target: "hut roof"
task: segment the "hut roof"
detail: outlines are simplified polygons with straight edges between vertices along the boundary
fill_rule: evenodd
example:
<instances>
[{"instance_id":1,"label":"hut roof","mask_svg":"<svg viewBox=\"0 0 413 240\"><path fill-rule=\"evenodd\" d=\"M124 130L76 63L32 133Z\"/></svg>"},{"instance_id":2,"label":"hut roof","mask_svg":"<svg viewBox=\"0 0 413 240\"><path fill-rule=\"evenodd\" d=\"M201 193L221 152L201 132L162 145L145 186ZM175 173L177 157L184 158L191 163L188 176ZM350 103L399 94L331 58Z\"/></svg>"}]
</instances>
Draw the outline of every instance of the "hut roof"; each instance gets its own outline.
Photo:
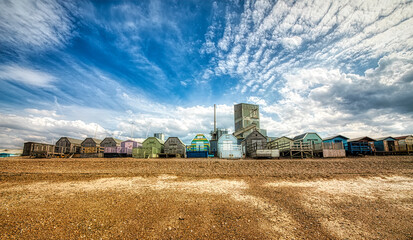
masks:
<instances>
[{"instance_id":1,"label":"hut roof","mask_svg":"<svg viewBox=\"0 0 413 240\"><path fill-rule=\"evenodd\" d=\"M303 139L305 138L307 134L316 134L321 140L321 138L317 133L313 132L308 132L306 133L305 133L298 135L293 138L294 141Z\"/></svg>"},{"instance_id":2,"label":"hut roof","mask_svg":"<svg viewBox=\"0 0 413 240\"><path fill-rule=\"evenodd\" d=\"M111 137L107 137L107 138L111 138L112 139L118 144L119 144L124 141L122 140ZM106 139L106 138L105 137L105 139Z\"/></svg>"},{"instance_id":3,"label":"hut roof","mask_svg":"<svg viewBox=\"0 0 413 240\"><path fill-rule=\"evenodd\" d=\"M165 142L165 143L168 142L169 138L170 139L176 138L181 144L186 145L178 138L180 137L168 137L168 138Z\"/></svg>"},{"instance_id":4,"label":"hut roof","mask_svg":"<svg viewBox=\"0 0 413 240\"><path fill-rule=\"evenodd\" d=\"M88 139L92 139L96 144L100 144L103 140L94 138L86 138L86 139L82 141L82 143L86 140Z\"/></svg>"},{"instance_id":5,"label":"hut roof","mask_svg":"<svg viewBox=\"0 0 413 240\"><path fill-rule=\"evenodd\" d=\"M147 140L146 138L144 142L150 139L156 139L158 141L162 144L163 144L166 142L158 138L154 137L148 137Z\"/></svg>"},{"instance_id":6,"label":"hut roof","mask_svg":"<svg viewBox=\"0 0 413 240\"><path fill-rule=\"evenodd\" d=\"M369 141L375 141L375 139L373 139L367 136L362 136L364 137L352 138L354 139L349 139L348 142L357 142L363 140L363 139Z\"/></svg>"},{"instance_id":7,"label":"hut roof","mask_svg":"<svg viewBox=\"0 0 413 240\"><path fill-rule=\"evenodd\" d=\"M80 144L84 141L82 140L68 137L66 137L70 143L75 144Z\"/></svg>"},{"instance_id":8,"label":"hut roof","mask_svg":"<svg viewBox=\"0 0 413 240\"><path fill-rule=\"evenodd\" d=\"M342 135L334 135L336 136L327 137L322 140L329 140L339 137L346 139L350 139L349 138Z\"/></svg>"},{"instance_id":9,"label":"hut roof","mask_svg":"<svg viewBox=\"0 0 413 240\"><path fill-rule=\"evenodd\" d=\"M298 135L293 138L294 141L297 140L303 139L307 133L302 134Z\"/></svg>"},{"instance_id":10,"label":"hut roof","mask_svg":"<svg viewBox=\"0 0 413 240\"><path fill-rule=\"evenodd\" d=\"M411 137L411 135L407 135L405 136L393 137L397 140L403 140L407 138L407 137Z\"/></svg>"},{"instance_id":11,"label":"hut roof","mask_svg":"<svg viewBox=\"0 0 413 240\"><path fill-rule=\"evenodd\" d=\"M386 139L390 138L394 140L396 140L396 139L390 136L385 137L377 138L376 141L382 141Z\"/></svg>"},{"instance_id":12,"label":"hut roof","mask_svg":"<svg viewBox=\"0 0 413 240\"><path fill-rule=\"evenodd\" d=\"M261 132L256 129L254 129L243 141L247 139L251 136L254 136L251 134L256 133L260 134L263 138L267 139L268 138L261 133Z\"/></svg>"},{"instance_id":13,"label":"hut roof","mask_svg":"<svg viewBox=\"0 0 413 240\"><path fill-rule=\"evenodd\" d=\"M294 140L286 136L282 136L277 138L276 138L273 140L271 141L275 141L278 140L282 138L285 138L292 141Z\"/></svg>"}]
</instances>

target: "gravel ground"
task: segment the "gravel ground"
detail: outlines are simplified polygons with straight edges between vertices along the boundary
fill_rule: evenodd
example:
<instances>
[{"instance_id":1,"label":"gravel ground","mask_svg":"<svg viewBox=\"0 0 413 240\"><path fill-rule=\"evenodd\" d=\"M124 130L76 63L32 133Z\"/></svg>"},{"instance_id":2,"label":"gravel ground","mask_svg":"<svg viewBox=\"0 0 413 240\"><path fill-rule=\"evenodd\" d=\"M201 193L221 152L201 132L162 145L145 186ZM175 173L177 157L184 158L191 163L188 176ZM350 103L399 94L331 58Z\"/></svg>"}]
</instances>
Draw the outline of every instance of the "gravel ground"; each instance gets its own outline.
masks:
<instances>
[{"instance_id":1,"label":"gravel ground","mask_svg":"<svg viewBox=\"0 0 413 240\"><path fill-rule=\"evenodd\" d=\"M413 156L388 156L356 158L292 160L288 159L274 160L167 159L134 159L130 158L104 159L44 159L10 158L0 159L0 239L222 239L413 239Z\"/></svg>"}]
</instances>

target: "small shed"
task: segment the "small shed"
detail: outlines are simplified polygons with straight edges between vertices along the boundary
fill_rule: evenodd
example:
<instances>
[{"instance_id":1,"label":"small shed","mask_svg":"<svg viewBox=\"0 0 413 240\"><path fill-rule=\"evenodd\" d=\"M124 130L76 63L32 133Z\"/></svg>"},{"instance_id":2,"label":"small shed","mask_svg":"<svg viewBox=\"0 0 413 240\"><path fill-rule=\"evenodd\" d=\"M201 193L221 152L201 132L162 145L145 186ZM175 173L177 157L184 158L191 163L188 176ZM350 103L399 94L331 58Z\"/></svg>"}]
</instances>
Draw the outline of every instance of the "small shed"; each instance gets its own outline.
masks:
<instances>
[{"instance_id":1,"label":"small shed","mask_svg":"<svg viewBox=\"0 0 413 240\"><path fill-rule=\"evenodd\" d=\"M197 134L194 138L191 143L191 145L187 146L187 157L190 158L207 158L209 154L210 147L210 143L208 139L206 138L204 134Z\"/></svg>"},{"instance_id":2,"label":"small shed","mask_svg":"<svg viewBox=\"0 0 413 240\"><path fill-rule=\"evenodd\" d=\"M123 155L124 153L126 157L130 157L132 156L132 152L133 148L137 148L142 146L142 143L132 140L128 140L121 142L121 152Z\"/></svg>"},{"instance_id":3,"label":"small shed","mask_svg":"<svg viewBox=\"0 0 413 240\"><path fill-rule=\"evenodd\" d=\"M346 137L342 135L337 135L333 136L324 138L322 143L321 144L322 153L323 157L345 157L346 155L346 151L348 148L348 144L347 142L349 138Z\"/></svg>"},{"instance_id":4,"label":"small shed","mask_svg":"<svg viewBox=\"0 0 413 240\"><path fill-rule=\"evenodd\" d=\"M232 159L238 159L242 158L242 155L241 146L237 144L237 139L234 135L230 134L223 134L218 140L218 154L219 158Z\"/></svg>"},{"instance_id":5,"label":"small shed","mask_svg":"<svg viewBox=\"0 0 413 240\"><path fill-rule=\"evenodd\" d=\"M104 157L121 157L121 149L122 151L121 144L122 140L116 139L112 137L107 137L100 143L100 147L103 147L104 149Z\"/></svg>"},{"instance_id":6,"label":"small shed","mask_svg":"<svg viewBox=\"0 0 413 240\"><path fill-rule=\"evenodd\" d=\"M39 157L44 157L48 158L53 156L54 155L55 145L43 143L31 142L26 142L24 144L22 156Z\"/></svg>"},{"instance_id":7,"label":"small shed","mask_svg":"<svg viewBox=\"0 0 413 240\"><path fill-rule=\"evenodd\" d=\"M81 144L82 148L81 149L81 157L84 158L103 157L104 149L104 148L100 146L100 144L102 141L103 140L92 138L86 138Z\"/></svg>"},{"instance_id":8,"label":"small shed","mask_svg":"<svg viewBox=\"0 0 413 240\"><path fill-rule=\"evenodd\" d=\"M366 154L371 154L373 151L374 147L374 143L375 139L373 139L367 136L363 136L365 137L361 137L350 139L347 142L348 147L347 152L347 153L351 155Z\"/></svg>"},{"instance_id":9,"label":"small shed","mask_svg":"<svg viewBox=\"0 0 413 240\"><path fill-rule=\"evenodd\" d=\"M184 143L177 137L169 137L166 141L164 145L164 156L167 157L179 157L186 158L186 147Z\"/></svg>"},{"instance_id":10,"label":"small shed","mask_svg":"<svg viewBox=\"0 0 413 240\"><path fill-rule=\"evenodd\" d=\"M242 146L245 150L245 152L246 156L251 157L252 157L253 152L254 152L257 150L266 149L267 144L267 140L265 136L255 129L242 141Z\"/></svg>"},{"instance_id":11,"label":"small shed","mask_svg":"<svg viewBox=\"0 0 413 240\"><path fill-rule=\"evenodd\" d=\"M390 136L388 137L384 137L376 139L374 142L375 151L378 152L394 152L398 151L398 140Z\"/></svg>"},{"instance_id":12,"label":"small shed","mask_svg":"<svg viewBox=\"0 0 413 240\"><path fill-rule=\"evenodd\" d=\"M149 137L142 143L142 147L133 148L132 155L132 157L137 158L157 158L159 153L163 153L164 149L164 141L155 137Z\"/></svg>"},{"instance_id":13,"label":"small shed","mask_svg":"<svg viewBox=\"0 0 413 240\"><path fill-rule=\"evenodd\" d=\"M55 147L55 154L57 154L63 156L68 156L70 157L74 155L75 154L80 154L81 150L81 146L82 140L73 138L66 137L62 137L56 142Z\"/></svg>"},{"instance_id":14,"label":"small shed","mask_svg":"<svg viewBox=\"0 0 413 240\"><path fill-rule=\"evenodd\" d=\"M404 152L408 152L408 153L413 151L413 136L411 135L406 135L408 136L403 136L395 137L395 138L398 142L399 147L399 151Z\"/></svg>"}]
</instances>

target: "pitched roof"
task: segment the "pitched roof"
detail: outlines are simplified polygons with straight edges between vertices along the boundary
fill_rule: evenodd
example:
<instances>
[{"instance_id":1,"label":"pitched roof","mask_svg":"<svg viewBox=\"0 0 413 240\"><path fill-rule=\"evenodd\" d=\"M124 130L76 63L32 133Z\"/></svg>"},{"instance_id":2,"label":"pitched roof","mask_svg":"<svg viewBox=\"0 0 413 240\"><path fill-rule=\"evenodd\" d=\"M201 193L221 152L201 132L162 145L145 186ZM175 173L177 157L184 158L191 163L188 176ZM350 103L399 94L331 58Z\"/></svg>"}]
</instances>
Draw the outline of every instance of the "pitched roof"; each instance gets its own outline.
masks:
<instances>
[{"instance_id":1,"label":"pitched roof","mask_svg":"<svg viewBox=\"0 0 413 240\"><path fill-rule=\"evenodd\" d=\"M354 139L349 139L348 142L357 142L361 140L366 138L368 142L369 141L375 141L375 139L373 139L367 136L362 136L364 137L352 138Z\"/></svg>"},{"instance_id":2,"label":"pitched roof","mask_svg":"<svg viewBox=\"0 0 413 240\"><path fill-rule=\"evenodd\" d=\"M82 140L73 138L67 137L66 137L70 143L75 144L79 144L79 145L84 141Z\"/></svg>"},{"instance_id":3,"label":"pitched roof","mask_svg":"<svg viewBox=\"0 0 413 240\"><path fill-rule=\"evenodd\" d=\"M100 145L100 144L103 140L98 139L94 138L86 138L86 139L82 141L82 143L88 139L92 139L95 143Z\"/></svg>"},{"instance_id":4,"label":"pitched roof","mask_svg":"<svg viewBox=\"0 0 413 240\"><path fill-rule=\"evenodd\" d=\"M245 139L249 138L250 135L251 137L254 132L259 134L266 139L268 138L265 136L260 132L256 129L254 129Z\"/></svg>"},{"instance_id":5,"label":"pitched roof","mask_svg":"<svg viewBox=\"0 0 413 240\"><path fill-rule=\"evenodd\" d=\"M396 139L390 136L385 137L377 138L376 141L382 141L389 138L396 140Z\"/></svg>"},{"instance_id":6,"label":"pitched roof","mask_svg":"<svg viewBox=\"0 0 413 240\"><path fill-rule=\"evenodd\" d=\"M294 141L297 140L303 139L306 135L308 133L305 133L298 135L293 138Z\"/></svg>"},{"instance_id":7,"label":"pitched roof","mask_svg":"<svg viewBox=\"0 0 413 240\"><path fill-rule=\"evenodd\" d=\"M346 139L350 139L342 135L334 135L336 136L327 137L321 140L329 140L339 137Z\"/></svg>"},{"instance_id":8,"label":"pitched roof","mask_svg":"<svg viewBox=\"0 0 413 240\"><path fill-rule=\"evenodd\" d=\"M155 137L149 137L145 139L144 142L148 140L149 139L153 139L153 138L157 140L162 144L163 144L166 142L160 139Z\"/></svg>"},{"instance_id":9,"label":"pitched roof","mask_svg":"<svg viewBox=\"0 0 413 240\"><path fill-rule=\"evenodd\" d=\"M122 140L111 137L107 137L104 139L112 139L117 143L119 144L124 141Z\"/></svg>"},{"instance_id":10,"label":"pitched roof","mask_svg":"<svg viewBox=\"0 0 413 240\"><path fill-rule=\"evenodd\" d=\"M407 135L405 136L393 137L398 140L403 140L407 138L407 137L411 137L413 135Z\"/></svg>"},{"instance_id":11,"label":"pitched roof","mask_svg":"<svg viewBox=\"0 0 413 240\"><path fill-rule=\"evenodd\" d=\"M168 137L168 138L165 142L165 143L168 142L169 138L170 139L176 138L181 144L186 145L178 138L180 137Z\"/></svg>"}]
</instances>

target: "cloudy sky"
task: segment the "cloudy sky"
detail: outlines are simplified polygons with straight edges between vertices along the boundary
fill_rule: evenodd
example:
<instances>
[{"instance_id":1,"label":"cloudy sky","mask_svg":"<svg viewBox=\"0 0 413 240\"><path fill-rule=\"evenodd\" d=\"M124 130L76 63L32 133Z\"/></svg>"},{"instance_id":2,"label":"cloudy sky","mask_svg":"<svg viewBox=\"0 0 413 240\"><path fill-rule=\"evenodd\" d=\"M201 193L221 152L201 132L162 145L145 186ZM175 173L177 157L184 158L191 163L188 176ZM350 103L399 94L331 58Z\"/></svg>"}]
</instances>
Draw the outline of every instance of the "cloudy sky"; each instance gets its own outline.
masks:
<instances>
[{"instance_id":1,"label":"cloudy sky","mask_svg":"<svg viewBox=\"0 0 413 240\"><path fill-rule=\"evenodd\" d=\"M63 135L77 138L114 136L121 139L147 137L156 132L163 132L168 136L177 136L187 143L198 133L208 134L213 129L213 103L218 105L218 127L234 130L233 105L242 102L260 104L261 126L267 130L269 136L294 136L307 131L316 131L323 137L338 134L354 137L367 135L372 137L409 134L413 132L413 1L337 1L333 0L297 1L163 1L72 1L0 0L0 148L20 148L25 141L53 142Z\"/></svg>"}]
</instances>

